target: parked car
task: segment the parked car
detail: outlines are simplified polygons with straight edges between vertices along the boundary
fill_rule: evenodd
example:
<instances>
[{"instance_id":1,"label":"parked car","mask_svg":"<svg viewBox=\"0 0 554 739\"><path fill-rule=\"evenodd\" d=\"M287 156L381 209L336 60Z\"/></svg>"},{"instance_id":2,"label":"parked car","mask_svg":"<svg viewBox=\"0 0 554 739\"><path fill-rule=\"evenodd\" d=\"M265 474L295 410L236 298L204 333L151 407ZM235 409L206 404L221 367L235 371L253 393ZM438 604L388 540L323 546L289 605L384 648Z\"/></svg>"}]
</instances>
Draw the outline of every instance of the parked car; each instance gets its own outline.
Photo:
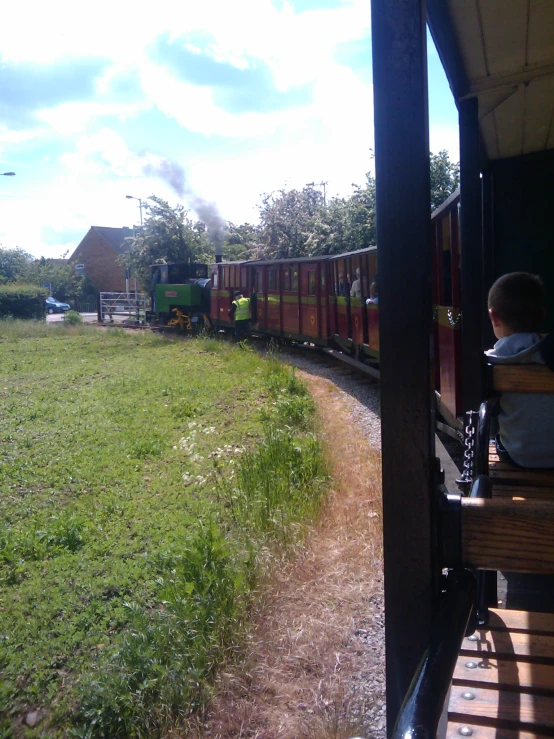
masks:
<instances>
[{"instance_id":1,"label":"parked car","mask_svg":"<svg viewBox=\"0 0 554 739\"><path fill-rule=\"evenodd\" d=\"M52 297L45 298L45 305L47 313L51 314L56 313L62 313L70 310L70 305L66 303L59 301Z\"/></svg>"}]
</instances>

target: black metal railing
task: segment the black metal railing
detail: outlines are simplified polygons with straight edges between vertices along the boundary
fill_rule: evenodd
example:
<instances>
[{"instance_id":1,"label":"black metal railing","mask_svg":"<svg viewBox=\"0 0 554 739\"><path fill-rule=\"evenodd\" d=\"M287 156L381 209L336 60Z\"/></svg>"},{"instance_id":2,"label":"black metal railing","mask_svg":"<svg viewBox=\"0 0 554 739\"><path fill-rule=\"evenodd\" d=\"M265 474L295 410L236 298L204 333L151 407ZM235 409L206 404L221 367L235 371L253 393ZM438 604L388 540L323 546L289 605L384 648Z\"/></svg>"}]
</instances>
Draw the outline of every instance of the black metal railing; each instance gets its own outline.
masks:
<instances>
[{"instance_id":1,"label":"black metal railing","mask_svg":"<svg viewBox=\"0 0 554 739\"><path fill-rule=\"evenodd\" d=\"M476 605L477 585L473 573L467 570L452 571L447 576L439 610L433 629L431 640L413 679L403 703L392 735L393 739L435 739L440 723L462 641L470 626L472 613Z\"/></svg>"}]
</instances>

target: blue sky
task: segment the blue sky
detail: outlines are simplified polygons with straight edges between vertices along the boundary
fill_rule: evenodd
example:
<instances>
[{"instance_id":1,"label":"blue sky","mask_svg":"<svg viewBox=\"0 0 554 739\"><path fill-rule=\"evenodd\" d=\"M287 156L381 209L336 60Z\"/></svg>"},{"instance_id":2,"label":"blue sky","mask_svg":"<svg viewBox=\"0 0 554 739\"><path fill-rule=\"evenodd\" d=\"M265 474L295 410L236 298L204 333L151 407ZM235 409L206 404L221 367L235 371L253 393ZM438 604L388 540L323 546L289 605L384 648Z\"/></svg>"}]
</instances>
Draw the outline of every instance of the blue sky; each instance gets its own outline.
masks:
<instances>
[{"instance_id":1,"label":"blue sky","mask_svg":"<svg viewBox=\"0 0 554 739\"><path fill-rule=\"evenodd\" d=\"M373 125L370 0L205 0L201 3L158 0L154 7L129 0L99 0L89 7L64 0L32 1L33 24L29 24L29 3L14 4L0 26L0 172L15 171L16 177L0 177L0 244L9 247L19 246L35 255L57 257L74 249L91 225L131 226L139 222L137 203L124 197L129 194L142 199L155 194L190 208L197 197L216 203L223 217L235 222L256 221L261 194L285 187L302 187L308 182L327 181L329 194L347 195L372 167ZM458 160L457 112L438 57L429 39L429 81L431 150L448 149L453 159ZM163 175L169 170L180 174L172 183Z\"/></svg>"}]
</instances>

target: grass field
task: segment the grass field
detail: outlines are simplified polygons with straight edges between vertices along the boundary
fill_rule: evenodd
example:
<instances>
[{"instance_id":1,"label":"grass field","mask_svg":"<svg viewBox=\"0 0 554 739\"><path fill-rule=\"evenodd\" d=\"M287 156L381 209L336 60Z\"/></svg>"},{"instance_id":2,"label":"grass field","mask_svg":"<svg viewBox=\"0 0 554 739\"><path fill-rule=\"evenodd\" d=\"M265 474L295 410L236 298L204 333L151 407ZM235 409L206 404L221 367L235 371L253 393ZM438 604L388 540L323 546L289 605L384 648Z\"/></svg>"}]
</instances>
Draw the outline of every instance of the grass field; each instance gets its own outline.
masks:
<instances>
[{"instance_id":1,"label":"grass field","mask_svg":"<svg viewBox=\"0 0 554 739\"><path fill-rule=\"evenodd\" d=\"M239 649L256 589L275 563L301 538L304 525L316 515L326 479L312 421L313 402L293 373L275 360L261 358L254 352L211 339L173 341L148 333L103 332L94 328L0 322L0 736L154 737L165 736L204 706L215 671Z\"/></svg>"}]
</instances>

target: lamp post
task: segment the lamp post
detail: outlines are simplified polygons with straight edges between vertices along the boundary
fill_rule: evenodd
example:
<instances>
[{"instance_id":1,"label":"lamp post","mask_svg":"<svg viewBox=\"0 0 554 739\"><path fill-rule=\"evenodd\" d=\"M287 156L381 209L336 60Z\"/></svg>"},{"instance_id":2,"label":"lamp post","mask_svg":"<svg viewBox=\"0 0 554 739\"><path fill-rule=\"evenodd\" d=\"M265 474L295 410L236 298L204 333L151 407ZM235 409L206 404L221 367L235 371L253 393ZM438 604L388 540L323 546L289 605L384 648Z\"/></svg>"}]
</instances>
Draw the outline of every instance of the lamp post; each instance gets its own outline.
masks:
<instances>
[{"instance_id":1,"label":"lamp post","mask_svg":"<svg viewBox=\"0 0 554 739\"><path fill-rule=\"evenodd\" d=\"M16 173L14 172L5 172L1 174L4 176L15 176Z\"/></svg>"},{"instance_id":2,"label":"lamp post","mask_svg":"<svg viewBox=\"0 0 554 739\"><path fill-rule=\"evenodd\" d=\"M145 205L143 206L143 200L140 198L135 197L127 194L126 198L129 199L134 199L139 201L140 219L141 228L143 225L143 218L142 211L143 207L146 207Z\"/></svg>"}]
</instances>

